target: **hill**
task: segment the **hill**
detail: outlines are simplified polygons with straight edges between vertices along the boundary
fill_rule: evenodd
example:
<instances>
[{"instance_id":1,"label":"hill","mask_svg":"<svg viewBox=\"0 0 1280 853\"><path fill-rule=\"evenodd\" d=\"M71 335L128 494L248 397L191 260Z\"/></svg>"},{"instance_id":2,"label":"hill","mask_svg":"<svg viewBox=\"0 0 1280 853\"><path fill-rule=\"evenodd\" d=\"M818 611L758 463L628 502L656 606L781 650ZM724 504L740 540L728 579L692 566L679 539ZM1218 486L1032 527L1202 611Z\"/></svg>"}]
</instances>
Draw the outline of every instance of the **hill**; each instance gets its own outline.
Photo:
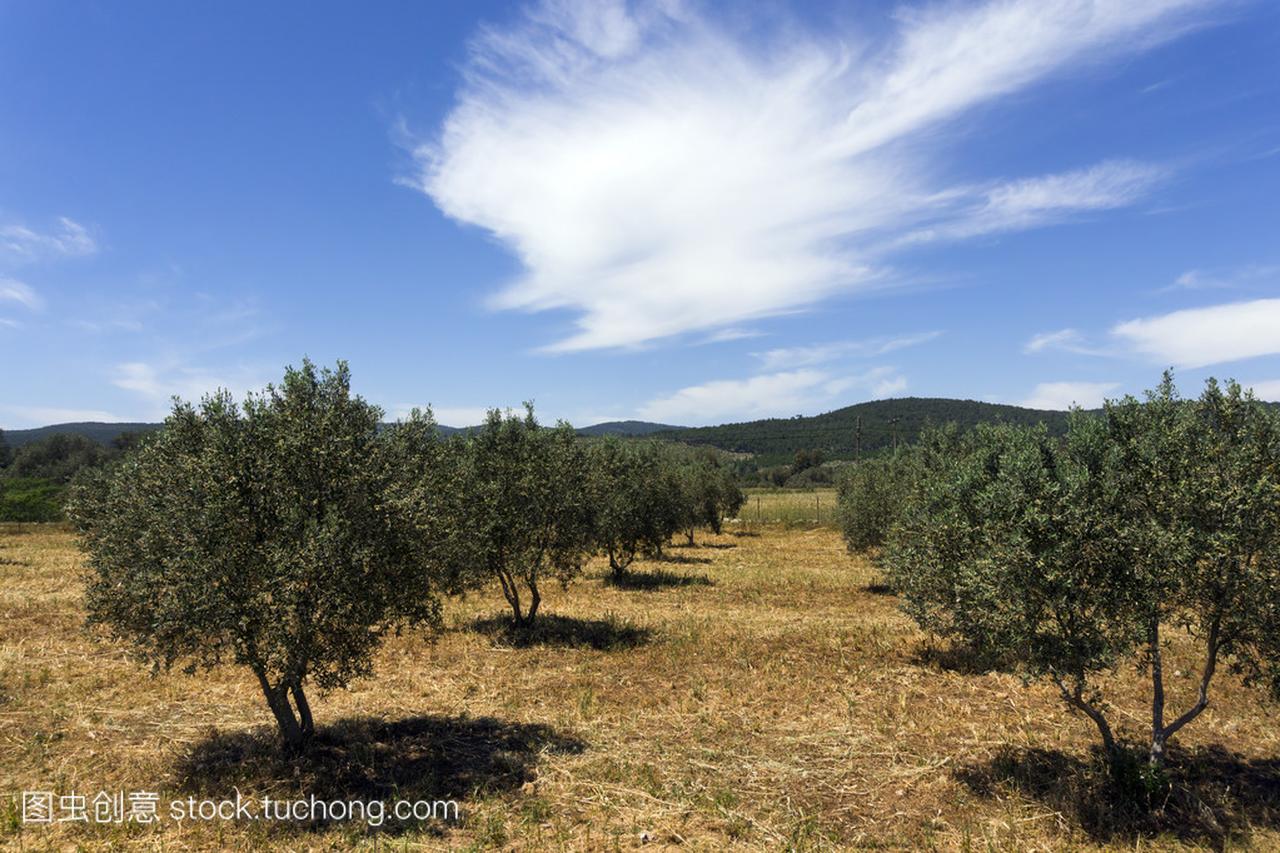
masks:
<instances>
[{"instance_id":1,"label":"hill","mask_svg":"<svg viewBox=\"0 0 1280 853\"><path fill-rule=\"evenodd\" d=\"M896 429L899 442L913 442L926 423L956 422L966 428L981 422L999 421L1027 424L1045 421L1055 433L1065 430L1066 412L1025 409L1017 406L941 398L901 398L861 403L811 417L777 418L704 427L684 427L633 420L606 422L579 429L579 434L593 437L605 435L642 436L712 446L729 451L754 454L762 466L790 462L796 450L821 450L828 459L854 459L857 424L861 417L863 454L891 447ZM79 433L105 445L124 432L147 432L161 427L159 423L118 423L78 422L5 432L6 439L14 449L55 433ZM447 435L475 428L439 426L442 433Z\"/></svg>"},{"instance_id":2,"label":"hill","mask_svg":"<svg viewBox=\"0 0 1280 853\"><path fill-rule=\"evenodd\" d=\"M70 433L83 435L106 446L123 432L149 432L162 427L161 423L128 423L74 422L28 429L4 430L4 436L10 446L15 449L54 434ZM602 423L577 430L580 435L593 436L615 435L632 437L649 435L659 432L671 432L686 429L677 426L629 420ZM474 430L479 426L461 427L438 425L440 431L444 436Z\"/></svg>"},{"instance_id":3,"label":"hill","mask_svg":"<svg viewBox=\"0 0 1280 853\"><path fill-rule=\"evenodd\" d=\"M855 459L859 418L861 422L861 450L864 455L892 447L896 433L898 442L913 443L925 425L955 422L965 429L982 422L1001 422L1030 425L1044 421L1052 432L1061 433L1066 429L1067 413L1062 411L1036 410L1009 405L941 398L899 398L861 403L811 417L775 418L748 422L655 432L653 437L693 444L703 444L734 452L754 454L762 466L789 463L797 450L820 450L827 459Z\"/></svg>"},{"instance_id":4,"label":"hill","mask_svg":"<svg viewBox=\"0 0 1280 853\"><path fill-rule=\"evenodd\" d=\"M618 435L623 436L647 436L662 432L669 433L688 429L683 427L633 420L606 422L576 430L578 434L586 436Z\"/></svg>"},{"instance_id":5,"label":"hill","mask_svg":"<svg viewBox=\"0 0 1280 853\"><path fill-rule=\"evenodd\" d=\"M108 445L116 438L125 432L149 432L159 428L162 424L156 423L126 422L78 422L52 425L29 429L5 430L4 436L9 445L15 449L57 433L71 433L83 435L103 445Z\"/></svg>"}]
</instances>

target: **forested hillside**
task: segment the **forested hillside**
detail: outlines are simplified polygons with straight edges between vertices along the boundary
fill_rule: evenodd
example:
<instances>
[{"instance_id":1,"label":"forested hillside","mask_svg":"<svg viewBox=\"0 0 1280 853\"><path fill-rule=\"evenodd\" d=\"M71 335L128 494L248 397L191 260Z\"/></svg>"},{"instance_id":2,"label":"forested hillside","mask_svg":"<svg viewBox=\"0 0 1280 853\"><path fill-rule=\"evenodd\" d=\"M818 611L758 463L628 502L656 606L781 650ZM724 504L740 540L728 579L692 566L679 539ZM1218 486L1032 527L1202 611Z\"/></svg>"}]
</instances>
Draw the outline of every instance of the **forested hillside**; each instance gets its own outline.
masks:
<instances>
[{"instance_id":1,"label":"forested hillside","mask_svg":"<svg viewBox=\"0 0 1280 853\"><path fill-rule=\"evenodd\" d=\"M789 463L797 450L818 450L828 459L851 459L855 457L860 418L862 453L867 454L892 446L896 432L898 442L913 442L926 424L955 422L965 429L983 421L1028 424L1045 422L1053 433L1065 432L1067 417L1065 412L1032 409L974 401L939 398L901 398L861 403L812 417L777 418L707 427L681 429L654 433L655 437L695 444L709 444L729 451L755 454L760 465Z\"/></svg>"},{"instance_id":2,"label":"forested hillside","mask_svg":"<svg viewBox=\"0 0 1280 853\"><path fill-rule=\"evenodd\" d=\"M5 430L4 434L10 446L15 449L57 434L70 434L81 435L103 445L109 445L117 438L125 433L141 434L160 428L160 423L92 422L76 422L59 424L28 429Z\"/></svg>"}]
</instances>

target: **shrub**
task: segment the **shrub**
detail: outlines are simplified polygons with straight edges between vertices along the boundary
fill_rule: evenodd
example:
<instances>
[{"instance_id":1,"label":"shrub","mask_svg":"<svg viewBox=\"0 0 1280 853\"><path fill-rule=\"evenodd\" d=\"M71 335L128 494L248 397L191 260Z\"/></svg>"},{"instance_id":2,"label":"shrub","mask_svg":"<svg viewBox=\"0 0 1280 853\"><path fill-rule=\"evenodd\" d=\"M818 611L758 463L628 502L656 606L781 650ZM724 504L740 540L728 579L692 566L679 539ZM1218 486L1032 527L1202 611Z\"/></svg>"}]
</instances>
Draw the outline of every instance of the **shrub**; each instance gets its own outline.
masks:
<instances>
[{"instance_id":1,"label":"shrub","mask_svg":"<svg viewBox=\"0 0 1280 853\"><path fill-rule=\"evenodd\" d=\"M786 488L811 489L815 487L831 485L834 479L831 466L826 465L820 465L807 468L788 477L783 484Z\"/></svg>"},{"instance_id":2,"label":"shrub","mask_svg":"<svg viewBox=\"0 0 1280 853\"><path fill-rule=\"evenodd\" d=\"M88 555L86 602L90 621L131 644L137 657L163 670L181 662L188 673L228 662L248 667L256 677L288 749L295 750L307 743L315 727L304 687L311 681L323 689L343 686L371 671L371 656L385 635L406 625L439 623L436 578L411 526L395 507L395 480L387 443L379 439L380 410L350 393L346 364L320 374L306 361L300 370L287 369L282 385L248 397L241 408L224 392L204 399L198 407L177 401L162 430L114 468L90 473L76 488L69 510Z\"/></svg>"},{"instance_id":3,"label":"shrub","mask_svg":"<svg viewBox=\"0 0 1280 853\"><path fill-rule=\"evenodd\" d=\"M1180 401L1168 376L1143 404L1132 398L1108 404L1100 418L1073 412L1066 438L1059 442L1042 429L986 425L965 436L935 431L925 436L917 480L887 546L886 563L891 581L902 591L906 610L926 629L965 643L979 653L1055 683L1064 701L1093 720L1114 766L1120 755L1092 675L1136 654L1151 683L1149 762L1154 769L1163 765L1166 741L1205 709L1216 666L1224 659L1280 698L1280 439L1280 419L1231 384L1224 390L1211 380L1198 402ZM1174 626L1184 626L1201 645L1203 655L1197 700L1170 723L1166 721L1161 636Z\"/></svg>"},{"instance_id":4,"label":"shrub","mask_svg":"<svg viewBox=\"0 0 1280 853\"><path fill-rule=\"evenodd\" d=\"M50 522L60 520L63 516L63 504L66 487L51 480L40 478L26 478L10 477L0 479L0 521L17 522Z\"/></svg>"}]
</instances>

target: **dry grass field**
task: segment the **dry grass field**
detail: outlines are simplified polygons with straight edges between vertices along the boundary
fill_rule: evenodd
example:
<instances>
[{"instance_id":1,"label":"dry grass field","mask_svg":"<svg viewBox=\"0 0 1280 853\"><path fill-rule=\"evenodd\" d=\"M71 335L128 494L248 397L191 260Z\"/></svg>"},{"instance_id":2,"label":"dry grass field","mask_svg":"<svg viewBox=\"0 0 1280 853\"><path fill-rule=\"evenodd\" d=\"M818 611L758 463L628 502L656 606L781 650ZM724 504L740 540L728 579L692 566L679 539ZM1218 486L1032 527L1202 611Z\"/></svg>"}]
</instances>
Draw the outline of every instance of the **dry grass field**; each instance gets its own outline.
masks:
<instances>
[{"instance_id":1,"label":"dry grass field","mask_svg":"<svg viewBox=\"0 0 1280 853\"><path fill-rule=\"evenodd\" d=\"M755 489L747 490L747 500L740 512L740 519L747 529L754 530L759 524L792 527L837 526L837 494L834 488L807 490L777 490Z\"/></svg>"},{"instance_id":2,"label":"dry grass field","mask_svg":"<svg viewBox=\"0 0 1280 853\"><path fill-rule=\"evenodd\" d=\"M1013 675L967 671L963 658L934 652L881 586L870 563L847 555L834 529L738 525L734 531L670 550L669 561L637 563L638 580L627 589L607 585L599 563L569 590L547 590L547 621L537 642L515 646L492 628L504 605L496 590L448 603L446 631L434 639L414 634L392 640L378 656L376 677L314 700L320 733L312 758L291 761L275 754L268 710L248 672L229 668L195 677L174 673L150 677L115 647L83 631L77 553L70 533L56 529L0 530L0 840L11 849L533 849L542 850L685 849L1087 849L1280 848L1280 716L1224 674L1210 710L1184 732L1172 754L1179 793L1153 815L1131 815L1108 802L1091 751L1095 731L1040 686L1025 688ZM383 826L168 820L152 825L30 825L21 821L21 792L158 791L163 816L171 799L232 797L237 789L249 796L457 799L459 820ZM1142 724L1142 694L1108 684L1117 721L1135 735ZM1168 670L1189 671L1185 647L1176 643ZM1176 682L1172 705L1189 701L1192 678Z\"/></svg>"}]
</instances>

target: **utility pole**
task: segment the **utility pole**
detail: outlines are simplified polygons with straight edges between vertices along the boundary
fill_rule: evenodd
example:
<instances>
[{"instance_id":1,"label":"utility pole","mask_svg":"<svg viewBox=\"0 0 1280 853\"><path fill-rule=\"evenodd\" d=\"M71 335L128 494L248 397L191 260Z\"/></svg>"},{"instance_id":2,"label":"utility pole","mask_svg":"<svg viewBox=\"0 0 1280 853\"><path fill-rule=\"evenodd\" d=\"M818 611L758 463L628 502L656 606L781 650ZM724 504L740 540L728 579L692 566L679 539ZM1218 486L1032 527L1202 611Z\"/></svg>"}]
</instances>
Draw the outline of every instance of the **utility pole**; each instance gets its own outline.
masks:
<instances>
[{"instance_id":1,"label":"utility pole","mask_svg":"<svg viewBox=\"0 0 1280 853\"><path fill-rule=\"evenodd\" d=\"M860 460L861 454L862 432L862 416L858 415L856 418L855 437L855 459Z\"/></svg>"}]
</instances>

